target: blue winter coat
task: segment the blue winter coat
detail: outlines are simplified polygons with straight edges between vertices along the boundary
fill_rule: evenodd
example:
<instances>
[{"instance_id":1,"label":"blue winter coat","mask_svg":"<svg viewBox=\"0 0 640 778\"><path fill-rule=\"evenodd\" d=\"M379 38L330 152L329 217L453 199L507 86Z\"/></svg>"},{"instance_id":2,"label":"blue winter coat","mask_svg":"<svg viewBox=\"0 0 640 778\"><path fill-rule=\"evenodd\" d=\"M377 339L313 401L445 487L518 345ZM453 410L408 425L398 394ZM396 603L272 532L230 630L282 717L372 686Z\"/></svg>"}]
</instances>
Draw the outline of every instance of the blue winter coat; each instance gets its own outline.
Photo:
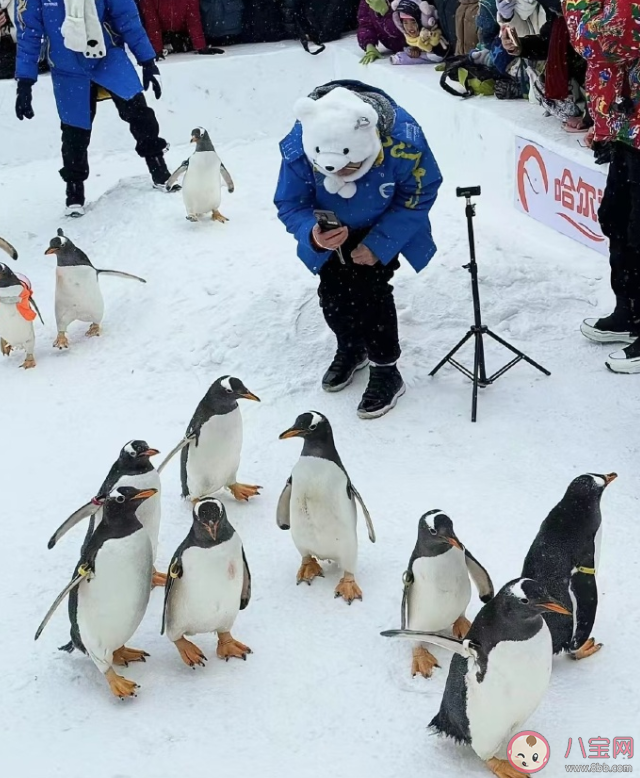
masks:
<instances>
[{"instance_id":1,"label":"blue winter coat","mask_svg":"<svg viewBox=\"0 0 640 778\"><path fill-rule=\"evenodd\" d=\"M124 99L130 99L143 90L140 79L124 48L124 42L130 48L139 63L155 59L155 53L143 27L134 0L95 0L98 16L102 23L107 52L104 58L93 60L66 48L60 31L65 18L64 0L16 0L17 45L16 77L37 80L42 38L47 38L47 50L58 112L62 123L86 129L91 128L90 109L90 86L92 81Z\"/></svg>"},{"instance_id":2,"label":"blue winter coat","mask_svg":"<svg viewBox=\"0 0 640 778\"><path fill-rule=\"evenodd\" d=\"M349 199L327 192L323 184L324 176L313 168L302 148L302 128L299 122L280 144L282 160L275 198L279 218L298 242L298 256L313 273L317 274L331 255L331 251L319 251L311 243L311 233L316 221L313 215L314 208L334 211L343 224L353 229L372 227L363 242L384 265L401 252L418 273L426 266L435 253L436 247L432 237L429 214L442 181L441 173L418 123L404 110L392 102L396 112L396 119L389 136L382 137L383 151L381 157L367 174L357 181L357 193Z\"/></svg>"}]
</instances>

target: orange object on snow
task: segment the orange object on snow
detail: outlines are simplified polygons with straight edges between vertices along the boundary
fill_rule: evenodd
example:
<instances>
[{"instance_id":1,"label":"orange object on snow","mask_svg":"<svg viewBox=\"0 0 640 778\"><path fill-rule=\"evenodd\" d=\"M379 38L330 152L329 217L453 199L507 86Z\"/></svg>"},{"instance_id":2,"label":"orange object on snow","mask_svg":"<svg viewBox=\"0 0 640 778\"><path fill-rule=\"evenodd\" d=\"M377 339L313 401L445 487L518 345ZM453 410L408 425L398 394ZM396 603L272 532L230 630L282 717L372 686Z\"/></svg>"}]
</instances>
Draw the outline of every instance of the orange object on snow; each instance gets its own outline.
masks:
<instances>
[{"instance_id":1,"label":"orange object on snow","mask_svg":"<svg viewBox=\"0 0 640 778\"><path fill-rule=\"evenodd\" d=\"M32 291L28 283L21 281L23 288L23 290L20 295L20 300L17 306L19 312L26 321L33 321L36 317L36 313L32 308L30 302L32 295Z\"/></svg>"}]
</instances>

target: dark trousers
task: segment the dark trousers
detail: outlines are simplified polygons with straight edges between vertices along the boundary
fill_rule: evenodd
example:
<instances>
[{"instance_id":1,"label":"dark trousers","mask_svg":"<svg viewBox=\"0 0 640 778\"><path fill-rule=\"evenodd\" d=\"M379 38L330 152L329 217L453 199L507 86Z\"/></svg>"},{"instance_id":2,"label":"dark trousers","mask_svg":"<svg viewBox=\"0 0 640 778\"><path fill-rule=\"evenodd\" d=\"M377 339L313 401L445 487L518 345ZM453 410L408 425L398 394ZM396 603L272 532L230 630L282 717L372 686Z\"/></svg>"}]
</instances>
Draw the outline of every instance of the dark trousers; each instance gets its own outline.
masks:
<instances>
[{"instance_id":1,"label":"dark trousers","mask_svg":"<svg viewBox=\"0 0 640 778\"><path fill-rule=\"evenodd\" d=\"M599 212L599 219L603 232L610 240L611 286L621 308L628 308L630 315L630 325L637 329L640 325L640 150L619 142L612 144L611 161L604 195Z\"/></svg>"},{"instance_id":2,"label":"dark trousers","mask_svg":"<svg viewBox=\"0 0 640 778\"><path fill-rule=\"evenodd\" d=\"M136 141L136 153L144 158L162 155L167 145L166 141L159 137L159 126L154 111L147 105L144 94L140 93L128 101L112 94L111 96L121 119L129 124L130 131ZM63 168L59 172L65 182L84 182L89 175L88 151L92 131L61 123ZM95 117L98 94L98 86L92 83L91 96L91 123Z\"/></svg>"},{"instance_id":3,"label":"dark trousers","mask_svg":"<svg viewBox=\"0 0 640 778\"><path fill-rule=\"evenodd\" d=\"M373 266L361 266L353 263L350 254L367 233L353 231L341 249L346 263L342 264L336 252L320 270L319 300L327 323L336 336L339 349L348 352L366 353L372 362L383 365L397 362L401 352L399 343L397 317L392 287L389 283L399 266L398 258L394 258L387 266L379 262Z\"/></svg>"}]
</instances>

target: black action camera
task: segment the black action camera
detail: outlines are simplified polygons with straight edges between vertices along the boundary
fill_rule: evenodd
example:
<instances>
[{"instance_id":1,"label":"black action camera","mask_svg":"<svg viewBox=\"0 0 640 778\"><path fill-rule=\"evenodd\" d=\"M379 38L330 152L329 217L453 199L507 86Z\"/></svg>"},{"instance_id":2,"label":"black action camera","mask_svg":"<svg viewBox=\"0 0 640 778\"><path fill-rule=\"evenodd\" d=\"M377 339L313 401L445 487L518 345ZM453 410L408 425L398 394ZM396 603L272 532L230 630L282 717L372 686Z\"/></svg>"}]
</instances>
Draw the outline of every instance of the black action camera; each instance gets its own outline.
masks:
<instances>
[{"instance_id":1,"label":"black action camera","mask_svg":"<svg viewBox=\"0 0 640 778\"><path fill-rule=\"evenodd\" d=\"M321 231L324 232L342 227L341 222L333 211L325 210L314 210L313 214L316 219Z\"/></svg>"},{"instance_id":2,"label":"black action camera","mask_svg":"<svg viewBox=\"0 0 640 778\"><path fill-rule=\"evenodd\" d=\"M456 192L457 197L463 197L468 198L481 195L481 186L472 186L470 187L457 187Z\"/></svg>"}]
</instances>

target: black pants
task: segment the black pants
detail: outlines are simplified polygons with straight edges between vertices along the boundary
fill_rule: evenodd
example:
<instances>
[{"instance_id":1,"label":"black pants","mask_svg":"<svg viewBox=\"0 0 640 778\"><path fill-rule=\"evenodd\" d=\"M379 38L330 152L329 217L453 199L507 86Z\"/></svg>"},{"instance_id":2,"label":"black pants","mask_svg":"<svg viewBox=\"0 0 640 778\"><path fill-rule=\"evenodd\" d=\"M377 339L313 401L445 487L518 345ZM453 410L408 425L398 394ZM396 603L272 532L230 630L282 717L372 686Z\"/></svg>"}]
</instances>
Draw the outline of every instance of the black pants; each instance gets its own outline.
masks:
<instances>
[{"instance_id":1,"label":"black pants","mask_svg":"<svg viewBox=\"0 0 640 778\"><path fill-rule=\"evenodd\" d=\"M610 241L611 287L621 306L629 308L631 319L630 324L636 327L640 324L640 150L619 142L612 145L610 166L604 195L599 212L599 219L603 231Z\"/></svg>"},{"instance_id":2,"label":"black pants","mask_svg":"<svg viewBox=\"0 0 640 778\"><path fill-rule=\"evenodd\" d=\"M136 141L136 152L143 158L161 155L167 146L166 141L159 137L159 126L154 112L147 104L143 94L139 93L128 101L112 94L112 99L121 119L129 124L130 131ZM59 172L65 182L84 182L89 175L88 151L92 131L61 123L63 168ZM98 86L92 83L91 96L91 123L95 117L98 93Z\"/></svg>"},{"instance_id":3,"label":"black pants","mask_svg":"<svg viewBox=\"0 0 640 778\"><path fill-rule=\"evenodd\" d=\"M365 352L373 363L384 365L396 362L400 355L397 317L392 287L389 283L399 266L398 258L394 258L387 266L379 262L373 266L361 266L353 263L350 254L367 232L352 231L342 249L346 265L342 264L336 252L320 270L319 297L325 320L336 336L339 349L348 352Z\"/></svg>"}]
</instances>

